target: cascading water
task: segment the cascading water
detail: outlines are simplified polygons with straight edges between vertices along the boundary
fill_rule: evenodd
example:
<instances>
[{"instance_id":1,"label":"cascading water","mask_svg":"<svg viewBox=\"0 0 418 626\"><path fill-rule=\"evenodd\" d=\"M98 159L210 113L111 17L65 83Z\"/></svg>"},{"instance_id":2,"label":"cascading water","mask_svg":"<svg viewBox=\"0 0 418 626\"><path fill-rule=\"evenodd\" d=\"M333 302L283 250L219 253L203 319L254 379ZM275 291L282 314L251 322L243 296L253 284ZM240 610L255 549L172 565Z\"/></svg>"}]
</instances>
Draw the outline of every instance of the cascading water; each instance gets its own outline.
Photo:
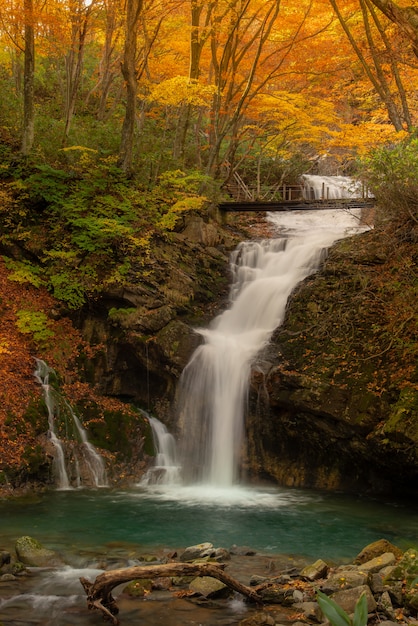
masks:
<instances>
[{"instance_id":1,"label":"cascading water","mask_svg":"<svg viewBox=\"0 0 418 626\"><path fill-rule=\"evenodd\" d=\"M368 197L369 195L363 186L361 182L357 181L350 177L344 176L330 176L308 175L302 175L303 189L303 195L306 200L317 200L348 199L352 199Z\"/></svg>"},{"instance_id":2,"label":"cascading water","mask_svg":"<svg viewBox=\"0 0 418 626\"><path fill-rule=\"evenodd\" d=\"M50 384L50 374L54 372L42 359L36 359L36 368L34 374L35 378L43 388L45 402L48 412L49 437L55 449L54 460L54 468L58 490L72 489L72 483L79 488L82 484L82 472L86 478L86 483L95 487L103 487L107 486L106 472L103 460L94 447L88 440L87 434L80 421L69 404ZM75 427L77 437L81 443L77 452L74 440L70 442L69 451L73 460L72 481L68 474L68 463L66 463L66 444L58 435L58 430L56 420L63 413L70 418ZM78 452L83 455L79 458ZM83 473L80 468L84 468Z\"/></svg>"},{"instance_id":3,"label":"cascading water","mask_svg":"<svg viewBox=\"0 0 418 626\"><path fill-rule=\"evenodd\" d=\"M180 468L178 464L177 457L176 444L174 438L168 431L164 424L154 417L147 415L148 420L151 427L156 454L154 463L145 474L141 482L142 485L171 484L176 484L180 482Z\"/></svg>"},{"instance_id":4,"label":"cascading water","mask_svg":"<svg viewBox=\"0 0 418 626\"><path fill-rule=\"evenodd\" d=\"M239 480L240 462L243 444L243 428L251 366L256 356L268 342L273 331L282 323L289 297L297 284L317 269L324 257L324 251L339 239L368 228L360 225L360 211L321 210L269 214L269 218L279 230L279 238L259 242L253 241L242 243L232 257L233 284L231 290L229 308L214 320L208 329L197 330L205 342L196 350L181 377L179 393L179 425L181 429L180 452L183 478L186 484L197 483L219 488L229 488Z\"/></svg>"},{"instance_id":5,"label":"cascading water","mask_svg":"<svg viewBox=\"0 0 418 626\"><path fill-rule=\"evenodd\" d=\"M55 449L54 462L54 467L58 489L70 489L70 483L66 469L64 453L62 442L57 436L55 429L55 410L56 404L54 400L54 393L52 388L49 383L49 376L52 370L48 367L44 361L36 358L36 368L34 374L35 378L43 388L44 398L48 413L48 424L49 428L48 435Z\"/></svg>"}]
</instances>

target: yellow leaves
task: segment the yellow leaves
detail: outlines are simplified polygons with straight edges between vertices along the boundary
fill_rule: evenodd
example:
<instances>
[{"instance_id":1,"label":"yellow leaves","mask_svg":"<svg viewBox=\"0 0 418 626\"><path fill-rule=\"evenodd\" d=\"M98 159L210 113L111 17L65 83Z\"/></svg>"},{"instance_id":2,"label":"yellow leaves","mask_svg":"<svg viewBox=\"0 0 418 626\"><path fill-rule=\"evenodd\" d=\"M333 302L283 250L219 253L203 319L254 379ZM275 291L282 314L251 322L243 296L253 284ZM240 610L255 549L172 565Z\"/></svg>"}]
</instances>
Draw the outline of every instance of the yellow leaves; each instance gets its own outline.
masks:
<instances>
[{"instance_id":1,"label":"yellow leaves","mask_svg":"<svg viewBox=\"0 0 418 626\"><path fill-rule=\"evenodd\" d=\"M216 87L212 85L205 85L195 80L191 80L186 76L175 76L175 77L165 80L151 87L148 100L164 106L179 106L183 105L202 106L207 106L216 91Z\"/></svg>"},{"instance_id":2,"label":"yellow leaves","mask_svg":"<svg viewBox=\"0 0 418 626\"><path fill-rule=\"evenodd\" d=\"M407 131L396 132L393 126L389 124L365 122L357 125L351 124L344 124L340 126L339 130L333 131L329 144L330 151L340 148L346 149L351 148L356 155L363 156L367 154L370 150L384 144L397 143L403 140L407 135Z\"/></svg>"},{"instance_id":3,"label":"yellow leaves","mask_svg":"<svg viewBox=\"0 0 418 626\"><path fill-rule=\"evenodd\" d=\"M185 197L175 202L165 214L161 218L158 223L158 226L164 230L172 230L174 227L179 217L179 214L184 212L201 209L204 204L207 200L207 198L203 196L194 196L190 197Z\"/></svg>"},{"instance_id":4,"label":"yellow leaves","mask_svg":"<svg viewBox=\"0 0 418 626\"><path fill-rule=\"evenodd\" d=\"M272 93L259 95L254 102L252 113L261 119L268 120L268 132L271 149L276 151L279 146L284 146L289 143L309 144L315 146L319 152L324 139L329 137L338 120L333 103L312 96L308 94L278 90Z\"/></svg>"},{"instance_id":5,"label":"yellow leaves","mask_svg":"<svg viewBox=\"0 0 418 626\"><path fill-rule=\"evenodd\" d=\"M3 354L11 354L11 351L9 350L10 344L10 342L4 337L0 337L0 355Z\"/></svg>"}]
</instances>

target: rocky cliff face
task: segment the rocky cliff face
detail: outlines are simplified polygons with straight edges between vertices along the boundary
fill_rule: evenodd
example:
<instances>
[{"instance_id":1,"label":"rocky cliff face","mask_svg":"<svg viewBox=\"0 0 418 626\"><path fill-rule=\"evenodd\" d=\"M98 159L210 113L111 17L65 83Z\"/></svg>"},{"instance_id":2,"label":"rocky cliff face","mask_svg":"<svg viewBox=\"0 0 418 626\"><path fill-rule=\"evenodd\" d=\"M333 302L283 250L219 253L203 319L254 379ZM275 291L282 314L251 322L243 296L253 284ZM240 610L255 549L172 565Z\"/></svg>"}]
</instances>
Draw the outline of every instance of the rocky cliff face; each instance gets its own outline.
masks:
<instances>
[{"instance_id":1,"label":"rocky cliff face","mask_svg":"<svg viewBox=\"0 0 418 626\"><path fill-rule=\"evenodd\" d=\"M247 424L248 442L245 470L255 479L267 479L286 485L378 493L416 492L418 473L418 430L416 278L416 253L414 243L396 240L396 235L375 231L340 242L333 248L322 270L299 286L289 304L286 320L253 368ZM229 280L228 255L239 239L232 233L193 217L171 242L160 242L149 273L140 284L127 284L117 290L104 292L97 305L80 320L84 335L92 345L104 346L84 367L86 378L105 394L127 400L149 410L175 431L173 405L177 383L182 371L199 340L193 329L206 324L225 303Z\"/></svg>"},{"instance_id":2,"label":"rocky cliff face","mask_svg":"<svg viewBox=\"0 0 418 626\"><path fill-rule=\"evenodd\" d=\"M101 393L135 403L139 407L150 411L168 424L177 382L189 358L199 341L199 336L193 331L196 327L205 326L214 315L214 311L227 296L229 283L229 253L240 239L232 230L193 217L187 219L180 232L172 233L169 241L162 240L155 245L151 264L146 268L140 283L127 283L120 287L103 291L95 306L82 314L78 322L84 337L93 346L99 347L94 358L85 361L84 372L87 380L99 387Z\"/></svg>"},{"instance_id":3,"label":"rocky cliff face","mask_svg":"<svg viewBox=\"0 0 418 626\"><path fill-rule=\"evenodd\" d=\"M277 480L280 484L378 493L416 492L418 473L417 308L417 260L416 247L413 242L397 241L395 235L379 231L373 231L341 242L333 248L322 271L307 279L292 296L284 326L276 331L272 342L253 369L248 427L248 467L252 474Z\"/></svg>"}]
</instances>

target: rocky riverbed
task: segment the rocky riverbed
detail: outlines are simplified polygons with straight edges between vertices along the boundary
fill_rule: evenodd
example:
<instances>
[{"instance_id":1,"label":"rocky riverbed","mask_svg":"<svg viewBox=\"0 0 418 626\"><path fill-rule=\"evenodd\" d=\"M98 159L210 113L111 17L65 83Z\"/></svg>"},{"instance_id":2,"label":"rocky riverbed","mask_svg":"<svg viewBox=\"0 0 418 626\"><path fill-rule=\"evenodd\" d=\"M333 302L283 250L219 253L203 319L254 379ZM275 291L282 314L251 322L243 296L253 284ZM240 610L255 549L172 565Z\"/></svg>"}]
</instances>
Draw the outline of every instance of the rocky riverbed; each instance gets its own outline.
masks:
<instances>
[{"instance_id":1,"label":"rocky riverbed","mask_svg":"<svg viewBox=\"0 0 418 626\"><path fill-rule=\"evenodd\" d=\"M7 626L36 624L60 626L71 624L89 625L102 622L99 612L88 610L85 596L79 579L83 576L92 582L104 572L114 573L133 566L149 573L145 576L117 586L114 593L119 611L118 618L121 624L153 626L161 622L166 626L182 626L200 624L205 626L234 625L245 626L323 624L326 620L317 601L317 592L321 591L332 598L348 615L352 615L361 595L367 596L368 624L389 626L393 624L418 626L418 551L412 548L405 551L383 539L365 547L352 562L341 564L328 563L320 559L312 563L287 555L262 555L247 547L218 548L207 542L179 550L163 550L154 554L136 554L131 550L128 555L122 545L109 546L108 552L94 560L92 555L62 556L29 537L17 538L14 548L0 550L0 625ZM261 599L256 604L226 584L212 577L180 575L183 564L198 564L212 563ZM153 570L164 564L179 570L179 576L154 576Z\"/></svg>"}]
</instances>

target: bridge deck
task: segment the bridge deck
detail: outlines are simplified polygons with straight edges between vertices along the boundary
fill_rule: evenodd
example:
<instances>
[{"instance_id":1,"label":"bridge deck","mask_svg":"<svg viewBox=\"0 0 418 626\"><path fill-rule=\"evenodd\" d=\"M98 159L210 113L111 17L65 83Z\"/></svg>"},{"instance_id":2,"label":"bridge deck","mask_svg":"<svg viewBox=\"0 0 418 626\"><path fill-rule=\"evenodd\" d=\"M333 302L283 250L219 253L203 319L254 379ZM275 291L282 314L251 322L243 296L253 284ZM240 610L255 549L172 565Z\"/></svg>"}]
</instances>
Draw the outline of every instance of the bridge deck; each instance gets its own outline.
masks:
<instances>
[{"instance_id":1,"label":"bridge deck","mask_svg":"<svg viewBox=\"0 0 418 626\"><path fill-rule=\"evenodd\" d=\"M219 203L218 207L222 212L259 211L284 211L299 210L354 209L372 207L375 203L374 199L363 199L344 199L322 200L313 200L309 201L299 200L277 201L265 201L259 202L255 201L237 202L225 202Z\"/></svg>"}]
</instances>

